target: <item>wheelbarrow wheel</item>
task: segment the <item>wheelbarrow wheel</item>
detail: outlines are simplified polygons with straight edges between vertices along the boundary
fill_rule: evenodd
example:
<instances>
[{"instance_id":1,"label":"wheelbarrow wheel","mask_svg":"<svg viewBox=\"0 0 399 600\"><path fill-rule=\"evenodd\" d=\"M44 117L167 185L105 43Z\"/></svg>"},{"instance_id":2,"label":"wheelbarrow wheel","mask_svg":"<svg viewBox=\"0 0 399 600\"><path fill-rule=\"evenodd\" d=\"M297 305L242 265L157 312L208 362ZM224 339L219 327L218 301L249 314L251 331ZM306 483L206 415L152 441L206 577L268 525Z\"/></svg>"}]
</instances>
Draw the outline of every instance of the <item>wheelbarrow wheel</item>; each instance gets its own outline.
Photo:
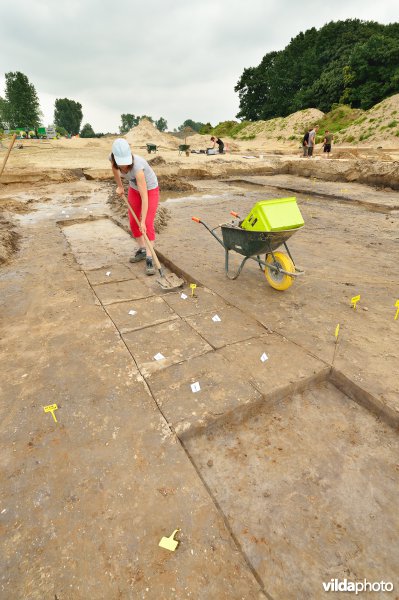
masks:
<instances>
[{"instance_id":1,"label":"wheelbarrow wheel","mask_svg":"<svg viewBox=\"0 0 399 600\"><path fill-rule=\"evenodd\" d=\"M265 276L271 287L277 290L282 291L286 290L293 284L294 278L283 273L265 267ZM285 271L295 273L295 267L290 257L283 253L279 252L274 252L275 261L270 253L266 259L267 263L276 265Z\"/></svg>"}]
</instances>

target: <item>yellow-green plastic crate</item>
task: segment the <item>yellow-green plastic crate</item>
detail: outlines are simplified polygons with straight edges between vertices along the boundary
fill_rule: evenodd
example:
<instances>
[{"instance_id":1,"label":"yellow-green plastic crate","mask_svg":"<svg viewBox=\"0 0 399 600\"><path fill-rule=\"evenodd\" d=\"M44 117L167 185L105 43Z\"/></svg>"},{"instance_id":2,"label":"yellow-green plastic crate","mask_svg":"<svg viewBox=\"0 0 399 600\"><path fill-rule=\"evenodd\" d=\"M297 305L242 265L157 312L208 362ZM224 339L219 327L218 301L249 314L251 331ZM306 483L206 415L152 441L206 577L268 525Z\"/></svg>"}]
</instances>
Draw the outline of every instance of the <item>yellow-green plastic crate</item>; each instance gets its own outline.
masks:
<instances>
[{"instance_id":1,"label":"yellow-green plastic crate","mask_svg":"<svg viewBox=\"0 0 399 600\"><path fill-rule=\"evenodd\" d=\"M304 225L304 221L294 196L290 198L284 198L260 201L256 203L248 215L241 224L241 228L252 231L275 231L299 228Z\"/></svg>"}]
</instances>

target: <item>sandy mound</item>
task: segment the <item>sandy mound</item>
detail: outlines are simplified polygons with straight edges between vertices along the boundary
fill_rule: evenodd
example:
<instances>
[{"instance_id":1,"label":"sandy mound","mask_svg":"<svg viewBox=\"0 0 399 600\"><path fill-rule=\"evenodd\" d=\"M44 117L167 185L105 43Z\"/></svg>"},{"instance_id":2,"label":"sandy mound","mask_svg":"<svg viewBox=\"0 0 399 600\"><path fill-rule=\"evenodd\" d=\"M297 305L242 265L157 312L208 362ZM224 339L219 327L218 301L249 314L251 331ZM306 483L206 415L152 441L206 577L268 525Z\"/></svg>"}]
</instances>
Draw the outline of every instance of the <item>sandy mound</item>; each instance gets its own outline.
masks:
<instances>
[{"instance_id":1,"label":"sandy mound","mask_svg":"<svg viewBox=\"0 0 399 600\"><path fill-rule=\"evenodd\" d=\"M384 100L367 111L351 125L337 134L336 139L337 143L347 143L359 145L369 145L387 147L395 147L399 146L399 93Z\"/></svg>"},{"instance_id":2,"label":"sandy mound","mask_svg":"<svg viewBox=\"0 0 399 600\"><path fill-rule=\"evenodd\" d=\"M148 119L142 119L139 124L139 125L133 128L123 137L131 144L133 152L139 148L146 148L146 144L149 143L155 144L161 148L174 149L178 148L180 142L173 136L169 134L160 132Z\"/></svg>"},{"instance_id":3,"label":"sandy mound","mask_svg":"<svg viewBox=\"0 0 399 600\"><path fill-rule=\"evenodd\" d=\"M148 160L148 163L152 166L166 165L166 160L161 156L158 155L158 156Z\"/></svg>"},{"instance_id":4,"label":"sandy mound","mask_svg":"<svg viewBox=\"0 0 399 600\"><path fill-rule=\"evenodd\" d=\"M257 121L242 129L237 136L238 139L246 139L250 136L256 136L257 139L269 139L281 141L299 141L307 127L315 124L324 117L324 113L317 109L310 108L304 110L298 111L286 117L281 117L264 121Z\"/></svg>"},{"instance_id":5,"label":"sandy mound","mask_svg":"<svg viewBox=\"0 0 399 600\"><path fill-rule=\"evenodd\" d=\"M192 191L196 190L195 186L183 179L173 174L169 175L165 174L158 175L159 186L161 191L167 190L170 191L177 191L179 192Z\"/></svg>"},{"instance_id":6,"label":"sandy mound","mask_svg":"<svg viewBox=\"0 0 399 600\"><path fill-rule=\"evenodd\" d=\"M14 224L9 220L4 215L0 215L0 264L4 264L18 248L18 243L20 236L17 232Z\"/></svg>"}]
</instances>

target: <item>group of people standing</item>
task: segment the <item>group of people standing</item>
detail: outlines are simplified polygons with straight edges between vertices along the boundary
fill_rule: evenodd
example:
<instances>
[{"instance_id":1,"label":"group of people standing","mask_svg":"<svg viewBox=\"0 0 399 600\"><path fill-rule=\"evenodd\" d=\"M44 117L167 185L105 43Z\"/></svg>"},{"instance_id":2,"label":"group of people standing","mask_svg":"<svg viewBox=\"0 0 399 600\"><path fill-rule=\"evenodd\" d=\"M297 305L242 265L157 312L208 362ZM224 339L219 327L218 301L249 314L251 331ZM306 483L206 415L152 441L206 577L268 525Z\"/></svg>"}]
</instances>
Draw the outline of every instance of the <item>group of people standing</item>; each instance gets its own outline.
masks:
<instances>
[{"instance_id":1,"label":"group of people standing","mask_svg":"<svg viewBox=\"0 0 399 600\"><path fill-rule=\"evenodd\" d=\"M316 143L316 135L318 130L318 126L316 126L308 129L303 138L302 143L303 153L303 157L312 157ZM332 143L333 139L333 134L326 128L323 143L323 150L327 158L329 157L331 150Z\"/></svg>"}]
</instances>

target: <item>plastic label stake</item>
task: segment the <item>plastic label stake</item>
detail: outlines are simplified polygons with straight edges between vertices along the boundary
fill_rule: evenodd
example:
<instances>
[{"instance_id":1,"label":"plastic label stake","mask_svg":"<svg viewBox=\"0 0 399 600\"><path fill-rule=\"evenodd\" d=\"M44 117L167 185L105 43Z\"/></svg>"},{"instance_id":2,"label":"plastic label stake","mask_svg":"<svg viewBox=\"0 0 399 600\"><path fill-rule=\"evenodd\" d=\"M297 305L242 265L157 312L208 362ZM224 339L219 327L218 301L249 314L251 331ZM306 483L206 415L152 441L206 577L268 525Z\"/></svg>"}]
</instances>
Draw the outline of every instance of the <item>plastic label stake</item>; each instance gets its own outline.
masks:
<instances>
[{"instance_id":1,"label":"plastic label stake","mask_svg":"<svg viewBox=\"0 0 399 600\"><path fill-rule=\"evenodd\" d=\"M191 296L194 296L194 292L197 286L196 284L192 283L190 283L191 292Z\"/></svg>"},{"instance_id":2,"label":"plastic label stake","mask_svg":"<svg viewBox=\"0 0 399 600\"><path fill-rule=\"evenodd\" d=\"M162 537L159 543L159 546L170 551L175 551L179 543L180 542L174 539L175 534L179 531L179 529L175 529L177 530L174 530L170 537Z\"/></svg>"},{"instance_id":3,"label":"plastic label stake","mask_svg":"<svg viewBox=\"0 0 399 600\"><path fill-rule=\"evenodd\" d=\"M397 307L396 316L395 314L394 320L397 320L399 316L399 300L397 300L395 304L395 307Z\"/></svg>"},{"instance_id":4,"label":"plastic label stake","mask_svg":"<svg viewBox=\"0 0 399 600\"><path fill-rule=\"evenodd\" d=\"M340 328L340 324L337 324L335 331L335 336L337 342L338 340L339 332Z\"/></svg>"},{"instance_id":5,"label":"plastic label stake","mask_svg":"<svg viewBox=\"0 0 399 600\"><path fill-rule=\"evenodd\" d=\"M55 422L58 422L55 416L54 411L58 409L58 408L57 404L52 404L44 407L43 406L45 414L46 413L51 412L52 415Z\"/></svg>"},{"instance_id":6,"label":"plastic label stake","mask_svg":"<svg viewBox=\"0 0 399 600\"><path fill-rule=\"evenodd\" d=\"M263 353L260 358L261 361L264 362L268 360L268 357L266 353Z\"/></svg>"},{"instance_id":7,"label":"plastic label stake","mask_svg":"<svg viewBox=\"0 0 399 600\"><path fill-rule=\"evenodd\" d=\"M193 393L199 392L201 388L200 387L200 386L199 382L194 382L196 383L191 384L191 388Z\"/></svg>"},{"instance_id":8,"label":"plastic label stake","mask_svg":"<svg viewBox=\"0 0 399 600\"><path fill-rule=\"evenodd\" d=\"M181 297L180 295L181 299L185 300L186 298L187 300L187 295L185 293L181 293Z\"/></svg>"},{"instance_id":9,"label":"plastic label stake","mask_svg":"<svg viewBox=\"0 0 399 600\"><path fill-rule=\"evenodd\" d=\"M351 298L351 305L353 305L353 309L355 310L356 309L356 305L359 300L360 302L360 297L362 296L358 295Z\"/></svg>"}]
</instances>

